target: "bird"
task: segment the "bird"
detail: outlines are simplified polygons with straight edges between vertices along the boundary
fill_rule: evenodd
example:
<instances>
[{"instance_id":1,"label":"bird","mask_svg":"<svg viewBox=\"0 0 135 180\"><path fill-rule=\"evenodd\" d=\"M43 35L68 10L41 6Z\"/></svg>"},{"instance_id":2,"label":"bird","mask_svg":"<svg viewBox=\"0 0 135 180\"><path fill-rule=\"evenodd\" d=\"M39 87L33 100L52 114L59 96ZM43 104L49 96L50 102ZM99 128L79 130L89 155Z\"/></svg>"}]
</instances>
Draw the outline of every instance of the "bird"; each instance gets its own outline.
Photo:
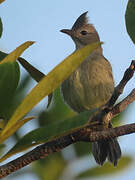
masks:
<instances>
[{"instance_id":1,"label":"bird","mask_svg":"<svg viewBox=\"0 0 135 180\"><path fill-rule=\"evenodd\" d=\"M61 84L61 92L64 100L71 109L78 113L91 110L102 107L104 105L105 105L110 98L114 90L114 80L113 76L112 69L110 62L104 57L102 48L100 45L97 49L92 52L74 72ZM87 45L97 42L100 42L100 38L97 31L94 26L94 25L90 23L87 15L88 11L80 15L77 19L73 25L71 29L63 29L59 31L66 34L70 36L75 44L75 51L82 48ZM109 140L103 141L97 141L92 143L92 152L96 162L102 166L107 159L110 162L116 167L121 155L121 149L119 144L116 138L110 138ZM110 123L108 128L113 127Z\"/></svg>"}]
</instances>

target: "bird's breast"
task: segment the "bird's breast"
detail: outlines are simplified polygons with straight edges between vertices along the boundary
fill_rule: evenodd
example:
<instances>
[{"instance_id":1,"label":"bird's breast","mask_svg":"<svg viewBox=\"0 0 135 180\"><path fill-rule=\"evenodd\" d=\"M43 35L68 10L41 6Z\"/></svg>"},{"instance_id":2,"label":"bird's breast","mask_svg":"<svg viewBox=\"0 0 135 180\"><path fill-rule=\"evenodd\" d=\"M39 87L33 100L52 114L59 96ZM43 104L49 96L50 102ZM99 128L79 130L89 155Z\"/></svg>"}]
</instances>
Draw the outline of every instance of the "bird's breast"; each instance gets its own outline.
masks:
<instances>
[{"instance_id":1,"label":"bird's breast","mask_svg":"<svg viewBox=\"0 0 135 180\"><path fill-rule=\"evenodd\" d=\"M82 112L83 111L97 108L105 104L109 99L114 89L114 83L112 74L112 70L109 62L101 56L98 57L90 57L85 60L69 77L69 78L62 83L61 89L64 99L69 106L74 110L78 112Z\"/></svg>"}]
</instances>

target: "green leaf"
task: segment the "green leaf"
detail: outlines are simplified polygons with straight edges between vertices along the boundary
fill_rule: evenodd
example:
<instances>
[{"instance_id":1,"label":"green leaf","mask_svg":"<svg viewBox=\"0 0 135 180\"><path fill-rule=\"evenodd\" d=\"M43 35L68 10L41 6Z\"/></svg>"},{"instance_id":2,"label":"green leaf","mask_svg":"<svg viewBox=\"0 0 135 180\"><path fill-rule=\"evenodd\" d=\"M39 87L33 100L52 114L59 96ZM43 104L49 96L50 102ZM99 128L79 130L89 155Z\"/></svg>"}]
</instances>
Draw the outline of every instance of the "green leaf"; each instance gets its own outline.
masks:
<instances>
[{"instance_id":1,"label":"green leaf","mask_svg":"<svg viewBox=\"0 0 135 180\"><path fill-rule=\"evenodd\" d=\"M19 80L20 76L20 71L18 63L16 62L10 63L12 62L6 62L8 63L0 64L0 116L2 117L6 116L3 114L5 114L7 109L6 107L9 102L10 104L11 99L12 99L18 85Z\"/></svg>"},{"instance_id":2,"label":"green leaf","mask_svg":"<svg viewBox=\"0 0 135 180\"><path fill-rule=\"evenodd\" d=\"M46 96L56 89L77 67L87 58L90 53L100 45L103 44L98 42L99 43L94 43L90 45L88 45L81 49L76 51L73 53L62 62L58 65L45 77L38 83L26 97L17 109L11 118L8 122L6 126L0 135L0 143L1 143L10 136L13 134L9 131L15 126L16 122L23 118L30 110Z\"/></svg>"},{"instance_id":3,"label":"green leaf","mask_svg":"<svg viewBox=\"0 0 135 180\"><path fill-rule=\"evenodd\" d=\"M35 119L35 117L33 116L25 118L22 120L17 122L16 125L15 127L14 125L14 129L11 129L11 132L14 131L12 132L17 131L17 129L19 129L21 127L27 122L33 119Z\"/></svg>"},{"instance_id":4,"label":"green leaf","mask_svg":"<svg viewBox=\"0 0 135 180\"><path fill-rule=\"evenodd\" d=\"M1 17L0 19L0 38L1 38L3 30L3 27Z\"/></svg>"},{"instance_id":5,"label":"green leaf","mask_svg":"<svg viewBox=\"0 0 135 180\"><path fill-rule=\"evenodd\" d=\"M11 150L0 159L0 162L19 152L21 152L29 148L38 144L40 144L53 140L54 138L62 136L72 132L82 127L86 124L89 119L90 115L94 112L90 111L92 112L84 112L71 118L66 119L63 121L59 121L58 123L54 123L47 126L42 127L32 131L27 134L22 138L19 141Z\"/></svg>"},{"instance_id":6,"label":"green leaf","mask_svg":"<svg viewBox=\"0 0 135 180\"><path fill-rule=\"evenodd\" d=\"M50 111L45 112L48 113L49 116L45 116L44 118L48 117L51 121L55 121L54 122L59 121L75 116L77 114L74 110L73 112L69 106L67 106L67 105L64 101L63 96L62 98L60 87L58 88L54 91L53 100L52 107L51 105ZM60 118L57 118L58 117Z\"/></svg>"},{"instance_id":7,"label":"green leaf","mask_svg":"<svg viewBox=\"0 0 135 180\"><path fill-rule=\"evenodd\" d=\"M77 180L79 178L89 178L96 177L96 178L98 177L110 175L115 173L119 173L121 171L126 169L133 161L131 157L129 156L125 156L121 158L117 166L118 167L114 167L109 163L107 163L103 166L102 167L100 166L93 168L90 169L85 171L86 172L81 173L77 176Z\"/></svg>"},{"instance_id":8,"label":"green leaf","mask_svg":"<svg viewBox=\"0 0 135 180\"><path fill-rule=\"evenodd\" d=\"M24 43L12 52L9 55L3 52L0 52L0 116L4 117L6 116L7 106L8 108L7 104L9 104L13 98L14 95L20 78L20 69L18 63L16 62L16 58L17 60L18 56L20 56L23 51L31 45L34 43L30 41Z\"/></svg>"},{"instance_id":9,"label":"green leaf","mask_svg":"<svg viewBox=\"0 0 135 180\"><path fill-rule=\"evenodd\" d=\"M11 100L7 105L6 103L6 107L4 112L4 116L1 117L4 117L5 124L7 124L8 120L9 120L13 113L16 109L20 103L24 98L26 95L26 88L28 88L28 84L29 86L31 80L30 76L27 75L23 75L23 76L19 82L19 83L15 92Z\"/></svg>"},{"instance_id":10,"label":"green leaf","mask_svg":"<svg viewBox=\"0 0 135 180\"><path fill-rule=\"evenodd\" d=\"M69 108L65 103L61 95L60 88L58 88L54 91L53 96L53 101L50 108L45 110L46 111L41 112L38 119L39 119L40 126L42 126L47 125L51 123L60 121L74 116L76 113Z\"/></svg>"},{"instance_id":11,"label":"green leaf","mask_svg":"<svg viewBox=\"0 0 135 180\"><path fill-rule=\"evenodd\" d=\"M7 53L0 51L0 63L8 54Z\"/></svg>"},{"instance_id":12,"label":"green leaf","mask_svg":"<svg viewBox=\"0 0 135 180\"><path fill-rule=\"evenodd\" d=\"M127 6L125 17L127 31L132 41L135 43L135 0L129 0Z\"/></svg>"}]
</instances>

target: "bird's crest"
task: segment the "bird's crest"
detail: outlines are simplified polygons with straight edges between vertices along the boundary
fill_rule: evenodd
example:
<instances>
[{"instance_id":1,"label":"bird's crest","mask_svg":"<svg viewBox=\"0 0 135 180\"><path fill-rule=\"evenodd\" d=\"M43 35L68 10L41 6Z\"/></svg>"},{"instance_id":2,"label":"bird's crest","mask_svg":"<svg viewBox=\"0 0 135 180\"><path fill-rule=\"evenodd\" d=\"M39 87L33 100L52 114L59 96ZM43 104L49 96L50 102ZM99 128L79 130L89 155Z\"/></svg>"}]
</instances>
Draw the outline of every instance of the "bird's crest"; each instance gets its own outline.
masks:
<instances>
[{"instance_id":1,"label":"bird's crest","mask_svg":"<svg viewBox=\"0 0 135 180\"><path fill-rule=\"evenodd\" d=\"M74 24L72 28L72 30L76 30L83 26L84 25L88 24L88 19L87 15L88 11L80 15Z\"/></svg>"}]
</instances>

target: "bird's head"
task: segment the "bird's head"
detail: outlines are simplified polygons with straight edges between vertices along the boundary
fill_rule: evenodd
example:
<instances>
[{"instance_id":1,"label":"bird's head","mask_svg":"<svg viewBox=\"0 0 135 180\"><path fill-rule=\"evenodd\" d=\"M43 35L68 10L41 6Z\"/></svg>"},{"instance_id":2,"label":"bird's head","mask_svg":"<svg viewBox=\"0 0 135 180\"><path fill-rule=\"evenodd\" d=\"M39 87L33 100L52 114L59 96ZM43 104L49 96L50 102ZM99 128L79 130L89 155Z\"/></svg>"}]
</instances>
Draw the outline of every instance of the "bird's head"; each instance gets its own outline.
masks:
<instances>
[{"instance_id":1,"label":"bird's head","mask_svg":"<svg viewBox=\"0 0 135 180\"><path fill-rule=\"evenodd\" d=\"M98 34L95 28L92 24L89 23L87 15L88 12L86 12L84 13L78 17L78 18L74 24L71 29L62 29L61 32L65 33L71 37L74 41L75 43L77 48L83 47L84 46L88 44L94 43L95 42L100 41L99 35Z\"/></svg>"}]
</instances>

